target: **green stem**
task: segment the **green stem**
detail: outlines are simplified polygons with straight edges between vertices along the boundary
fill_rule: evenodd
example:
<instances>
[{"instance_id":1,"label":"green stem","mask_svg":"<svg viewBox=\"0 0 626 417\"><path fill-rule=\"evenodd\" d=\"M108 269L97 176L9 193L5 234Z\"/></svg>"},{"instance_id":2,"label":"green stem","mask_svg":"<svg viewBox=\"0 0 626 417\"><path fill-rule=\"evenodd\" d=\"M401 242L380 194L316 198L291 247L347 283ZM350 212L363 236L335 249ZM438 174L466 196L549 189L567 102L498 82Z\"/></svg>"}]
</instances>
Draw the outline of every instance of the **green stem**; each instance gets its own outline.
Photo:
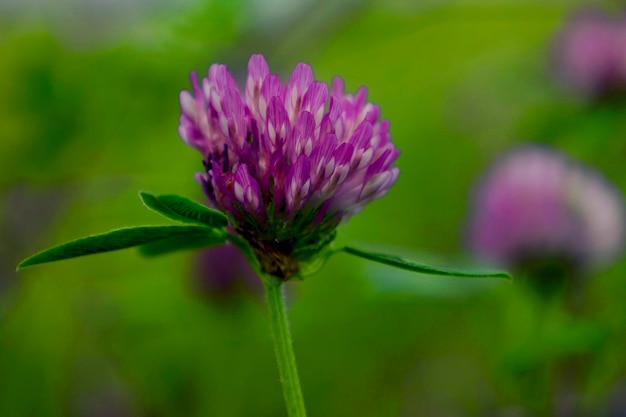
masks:
<instances>
[{"instance_id":1,"label":"green stem","mask_svg":"<svg viewBox=\"0 0 626 417\"><path fill-rule=\"evenodd\" d=\"M281 383L289 417L306 417L306 413L296 365L282 292L282 281L269 277L263 280L270 312L270 323L278 366Z\"/></svg>"}]
</instances>

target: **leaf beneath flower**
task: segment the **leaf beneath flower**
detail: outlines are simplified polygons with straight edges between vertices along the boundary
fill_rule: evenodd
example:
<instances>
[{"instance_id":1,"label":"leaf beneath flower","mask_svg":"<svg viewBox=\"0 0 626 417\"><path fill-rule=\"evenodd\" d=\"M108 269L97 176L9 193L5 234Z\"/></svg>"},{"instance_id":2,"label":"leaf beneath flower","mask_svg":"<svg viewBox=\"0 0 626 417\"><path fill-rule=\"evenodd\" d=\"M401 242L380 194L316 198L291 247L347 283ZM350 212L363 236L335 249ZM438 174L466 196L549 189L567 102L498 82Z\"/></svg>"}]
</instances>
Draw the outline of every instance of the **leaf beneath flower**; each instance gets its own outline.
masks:
<instances>
[{"instance_id":1,"label":"leaf beneath flower","mask_svg":"<svg viewBox=\"0 0 626 417\"><path fill-rule=\"evenodd\" d=\"M206 228L202 228L203 230L197 231L195 230L179 234L153 242L142 245L138 248L140 253L145 256L158 256L181 250L186 250L197 249L221 245L226 242L225 234L221 232Z\"/></svg>"},{"instance_id":2,"label":"leaf beneath flower","mask_svg":"<svg viewBox=\"0 0 626 417\"><path fill-rule=\"evenodd\" d=\"M210 236L214 235L216 231L200 226L142 226L117 229L109 232L75 240L43 251L24 260L18 265L18 269L29 266L77 257L123 249L182 236L192 233L198 234L205 233Z\"/></svg>"},{"instance_id":3,"label":"leaf beneath flower","mask_svg":"<svg viewBox=\"0 0 626 417\"><path fill-rule=\"evenodd\" d=\"M184 197L173 195L155 195L144 191L140 191L139 196L145 206L150 209L168 218L178 221L188 223L194 223L217 228L225 227L228 223L227 217L220 213Z\"/></svg>"},{"instance_id":4,"label":"leaf beneath flower","mask_svg":"<svg viewBox=\"0 0 626 417\"><path fill-rule=\"evenodd\" d=\"M397 256L370 252L350 247L345 247L340 249L349 254L394 267L414 272L431 275L472 278L496 278L512 280L512 276L508 273L503 271L485 271L458 269L444 267L440 267L419 263L401 258Z\"/></svg>"}]
</instances>

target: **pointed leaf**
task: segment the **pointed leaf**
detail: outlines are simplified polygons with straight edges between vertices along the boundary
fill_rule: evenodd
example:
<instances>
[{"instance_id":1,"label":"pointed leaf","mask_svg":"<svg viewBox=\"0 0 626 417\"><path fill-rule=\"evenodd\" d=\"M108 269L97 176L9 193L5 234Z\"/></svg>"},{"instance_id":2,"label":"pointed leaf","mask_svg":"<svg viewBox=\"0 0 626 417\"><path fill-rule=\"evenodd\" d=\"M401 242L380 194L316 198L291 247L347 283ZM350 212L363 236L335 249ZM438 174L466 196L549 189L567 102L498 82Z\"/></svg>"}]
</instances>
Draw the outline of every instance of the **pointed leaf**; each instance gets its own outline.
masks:
<instances>
[{"instance_id":1,"label":"pointed leaf","mask_svg":"<svg viewBox=\"0 0 626 417\"><path fill-rule=\"evenodd\" d=\"M157 256L180 250L198 249L213 246L223 245L226 241L225 234L220 231L204 228L204 230L187 232L139 246L140 253L145 256Z\"/></svg>"},{"instance_id":2,"label":"pointed leaf","mask_svg":"<svg viewBox=\"0 0 626 417\"><path fill-rule=\"evenodd\" d=\"M164 216L177 221L188 223L195 223L217 228L225 227L228 222L227 218L223 214L202 205L184 197L173 195L156 195L140 190L139 195L141 200L146 207Z\"/></svg>"},{"instance_id":3,"label":"pointed leaf","mask_svg":"<svg viewBox=\"0 0 626 417\"><path fill-rule=\"evenodd\" d=\"M376 262L388 265L394 267L414 272L431 275L448 276L472 278L498 278L510 280L512 279L511 275L502 271L477 271L439 267L423 264L408 260L395 256L364 251L350 247L345 247L341 249L347 253L367 259Z\"/></svg>"},{"instance_id":4,"label":"pointed leaf","mask_svg":"<svg viewBox=\"0 0 626 417\"><path fill-rule=\"evenodd\" d=\"M145 244L192 232L197 233L215 233L208 228L199 226L142 226L118 229L105 233L75 240L43 251L24 260L18 265L18 269L29 266L87 255L117 250Z\"/></svg>"}]
</instances>

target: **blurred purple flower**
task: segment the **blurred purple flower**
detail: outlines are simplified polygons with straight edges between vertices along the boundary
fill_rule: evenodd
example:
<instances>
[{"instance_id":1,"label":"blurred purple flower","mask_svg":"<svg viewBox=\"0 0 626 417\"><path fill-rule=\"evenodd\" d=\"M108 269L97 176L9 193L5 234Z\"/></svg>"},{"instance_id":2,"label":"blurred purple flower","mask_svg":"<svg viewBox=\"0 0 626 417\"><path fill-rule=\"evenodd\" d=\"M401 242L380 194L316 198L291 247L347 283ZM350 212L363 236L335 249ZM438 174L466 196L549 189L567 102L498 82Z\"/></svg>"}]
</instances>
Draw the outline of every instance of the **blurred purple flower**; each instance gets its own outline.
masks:
<instances>
[{"instance_id":1,"label":"blurred purple flower","mask_svg":"<svg viewBox=\"0 0 626 417\"><path fill-rule=\"evenodd\" d=\"M610 16L601 10L593 9L587 9L575 13L557 36L553 50L553 56L556 73L560 80L572 88L588 96L603 96L626 90L626 17L622 16L618 17Z\"/></svg>"},{"instance_id":2,"label":"blurred purple flower","mask_svg":"<svg viewBox=\"0 0 626 417\"><path fill-rule=\"evenodd\" d=\"M601 176L551 149L537 146L523 146L509 153L496 162L481 180L474 193L467 231L467 242L471 250L479 257L511 267L519 268L521 263L534 260L551 259L563 260L575 264L576 268L596 267L607 263L619 255L623 249L625 226L624 207L621 193L605 181Z\"/></svg>"},{"instance_id":3,"label":"blurred purple flower","mask_svg":"<svg viewBox=\"0 0 626 417\"><path fill-rule=\"evenodd\" d=\"M262 55L252 55L248 65L248 74L244 94L240 93L226 66L218 64L211 65L207 76L199 83L195 72L190 76L194 92L182 91L180 97L181 109L179 132L183 140L204 155L205 172L196 175L212 205L226 214L237 232L248 240L258 257L264 272L286 279L298 272L298 262L308 260L332 241L337 225L359 211L369 202L384 195L397 179L399 171L393 165L399 153L390 140L389 121L380 119L380 108L366 101L367 90L361 87L355 95L345 94L342 79L335 78L330 93L325 83L315 81L311 67L303 62L296 66L289 81L283 85L277 75L271 74Z\"/></svg>"},{"instance_id":4,"label":"blurred purple flower","mask_svg":"<svg viewBox=\"0 0 626 417\"><path fill-rule=\"evenodd\" d=\"M250 290L261 293L263 289L259 279L237 247L231 244L228 244L204 250L198 254L198 265L196 285L201 292L218 297L230 296L241 290Z\"/></svg>"}]
</instances>

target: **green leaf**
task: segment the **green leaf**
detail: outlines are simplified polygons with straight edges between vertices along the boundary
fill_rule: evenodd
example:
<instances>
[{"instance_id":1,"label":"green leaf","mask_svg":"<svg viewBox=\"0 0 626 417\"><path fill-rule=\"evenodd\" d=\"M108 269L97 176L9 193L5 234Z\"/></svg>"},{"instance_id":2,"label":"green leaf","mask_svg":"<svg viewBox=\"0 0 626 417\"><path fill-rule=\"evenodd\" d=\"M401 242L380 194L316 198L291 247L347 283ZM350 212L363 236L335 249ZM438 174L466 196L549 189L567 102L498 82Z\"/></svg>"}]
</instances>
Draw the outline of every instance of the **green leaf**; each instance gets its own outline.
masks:
<instances>
[{"instance_id":1,"label":"green leaf","mask_svg":"<svg viewBox=\"0 0 626 417\"><path fill-rule=\"evenodd\" d=\"M228 223L227 217L218 212L186 198L175 195L156 195L140 190L139 195L141 200L146 207L164 216L177 221L188 223L194 223L217 228L225 227Z\"/></svg>"},{"instance_id":2,"label":"green leaf","mask_svg":"<svg viewBox=\"0 0 626 417\"><path fill-rule=\"evenodd\" d=\"M196 231L192 231L175 235L174 236L139 246L140 253L145 256L157 256L180 250L198 249L213 246L221 245L226 242L226 238L223 232L205 228L204 230Z\"/></svg>"},{"instance_id":3,"label":"green leaf","mask_svg":"<svg viewBox=\"0 0 626 417\"><path fill-rule=\"evenodd\" d=\"M345 247L341 249L347 253L367 259L376 262L388 265L394 267L414 272L431 275L460 277L473 278L498 278L512 280L512 276L506 272L500 271L474 271L432 266L404 259L396 256L369 252L350 247Z\"/></svg>"},{"instance_id":4,"label":"green leaf","mask_svg":"<svg viewBox=\"0 0 626 417\"><path fill-rule=\"evenodd\" d=\"M18 265L18 269L29 266L87 255L117 250L142 245L191 233L204 233L211 234L215 232L205 227L197 226L141 226L118 229L105 233L79 239L45 250L24 260Z\"/></svg>"}]
</instances>

